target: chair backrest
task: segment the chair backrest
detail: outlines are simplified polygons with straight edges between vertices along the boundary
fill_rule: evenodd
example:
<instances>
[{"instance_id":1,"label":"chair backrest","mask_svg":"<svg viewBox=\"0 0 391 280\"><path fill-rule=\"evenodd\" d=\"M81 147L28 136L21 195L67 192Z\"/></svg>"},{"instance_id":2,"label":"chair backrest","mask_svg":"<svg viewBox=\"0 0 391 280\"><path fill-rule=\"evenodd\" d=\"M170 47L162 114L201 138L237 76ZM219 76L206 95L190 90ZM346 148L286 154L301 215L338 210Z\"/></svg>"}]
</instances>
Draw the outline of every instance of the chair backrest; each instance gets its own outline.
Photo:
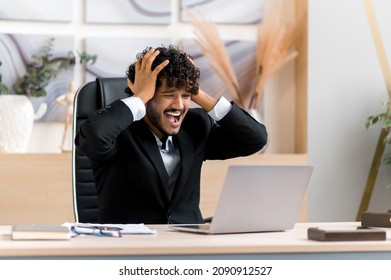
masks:
<instances>
[{"instance_id":1,"label":"chair backrest","mask_svg":"<svg viewBox=\"0 0 391 280\"><path fill-rule=\"evenodd\" d=\"M89 114L97 110L105 107L113 101L130 96L125 91L127 84L126 78L99 78L94 81L86 83L77 90L74 100L73 125L73 140L80 127L86 120ZM75 222L90 223L97 223L98 209L96 186L94 182L94 178L89 159L84 155L75 150L73 142L72 157L72 173L73 202L75 218Z\"/></svg>"}]
</instances>

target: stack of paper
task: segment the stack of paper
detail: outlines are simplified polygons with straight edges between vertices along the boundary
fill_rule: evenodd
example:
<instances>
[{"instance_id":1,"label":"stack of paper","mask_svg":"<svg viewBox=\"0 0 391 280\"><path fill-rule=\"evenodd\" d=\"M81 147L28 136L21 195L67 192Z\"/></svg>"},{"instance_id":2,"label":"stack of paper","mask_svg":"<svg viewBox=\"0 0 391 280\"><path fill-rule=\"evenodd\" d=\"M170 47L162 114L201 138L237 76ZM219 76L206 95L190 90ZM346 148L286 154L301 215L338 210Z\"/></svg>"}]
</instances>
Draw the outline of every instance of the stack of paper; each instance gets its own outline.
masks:
<instances>
[{"instance_id":1,"label":"stack of paper","mask_svg":"<svg viewBox=\"0 0 391 280\"><path fill-rule=\"evenodd\" d=\"M71 227L75 225L90 226L97 226L112 227L121 228L121 234L123 235L136 234L155 234L157 230L153 230L141 223L139 224L107 224L87 223L69 223L67 222L62 225L70 229ZM76 234L71 233L75 236Z\"/></svg>"}]
</instances>

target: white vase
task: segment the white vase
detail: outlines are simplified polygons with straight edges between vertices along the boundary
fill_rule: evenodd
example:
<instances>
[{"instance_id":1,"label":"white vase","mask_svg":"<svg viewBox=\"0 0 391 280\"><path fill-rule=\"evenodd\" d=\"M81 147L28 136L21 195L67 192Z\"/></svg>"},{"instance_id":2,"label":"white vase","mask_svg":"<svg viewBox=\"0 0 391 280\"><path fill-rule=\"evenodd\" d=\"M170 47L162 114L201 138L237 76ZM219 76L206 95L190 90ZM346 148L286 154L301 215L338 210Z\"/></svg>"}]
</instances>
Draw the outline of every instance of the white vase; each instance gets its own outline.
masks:
<instances>
[{"instance_id":1,"label":"white vase","mask_svg":"<svg viewBox=\"0 0 391 280\"><path fill-rule=\"evenodd\" d=\"M0 95L0 152L21 153L26 152L32 131L34 120L34 110L31 102L28 97L21 95Z\"/></svg>"}]
</instances>

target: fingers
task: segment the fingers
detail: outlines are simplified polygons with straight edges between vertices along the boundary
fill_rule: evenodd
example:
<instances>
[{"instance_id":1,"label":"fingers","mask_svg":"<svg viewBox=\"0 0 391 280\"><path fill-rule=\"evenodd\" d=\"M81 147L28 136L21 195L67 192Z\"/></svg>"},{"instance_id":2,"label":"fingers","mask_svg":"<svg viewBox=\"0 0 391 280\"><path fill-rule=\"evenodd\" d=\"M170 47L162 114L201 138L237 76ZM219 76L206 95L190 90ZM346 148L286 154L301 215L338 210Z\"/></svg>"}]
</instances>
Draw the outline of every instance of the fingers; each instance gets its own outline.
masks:
<instances>
[{"instance_id":1,"label":"fingers","mask_svg":"<svg viewBox=\"0 0 391 280\"><path fill-rule=\"evenodd\" d=\"M163 61L152 70L153 63L161 51L151 48L141 57L139 57L135 64L135 73L134 82L128 80L127 82L128 86L134 94L134 95L139 97L146 103L153 97L155 92L156 80L159 73L165 66L169 64L168 60Z\"/></svg>"},{"instance_id":2,"label":"fingers","mask_svg":"<svg viewBox=\"0 0 391 280\"><path fill-rule=\"evenodd\" d=\"M153 72L154 72L157 77L157 75L164 67L165 67L169 64L169 60L165 60L156 67L155 68Z\"/></svg>"},{"instance_id":3,"label":"fingers","mask_svg":"<svg viewBox=\"0 0 391 280\"><path fill-rule=\"evenodd\" d=\"M190 62L195 66L196 66L196 65L192 58L188 56L189 57L187 57Z\"/></svg>"},{"instance_id":4,"label":"fingers","mask_svg":"<svg viewBox=\"0 0 391 280\"><path fill-rule=\"evenodd\" d=\"M144 55L139 57L135 63L135 68L136 72L138 72L145 69L148 69L148 67L146 67L147 61L151 54L155 50L152 48L150 48Z\"/></svg>"},{"instance_id":5,"label":"fingers","mask_svg":"<svg viewBox=\"0 0 391 280\"><path fill-rule=\"evenodd\" d=\"M136 62L135 63L135 69L136 71L140 71L141 67L142 58L138 58Z\"/></svg>"},{"instance_id":6,"label":"fingers","mask_svg":"<svg viewBox=\"0 0 391 280\"><path fill-rule=\"evenodd\" d=\"M141 59L141 68L142 70L151 71L152 65L153 62L159 53L159 50L155 50L154 48L150 48Z\"/></svg>"},{"instance_id":7,"label":"fingers","mask_svg":"<svg viewBox=\"0 0 391 280\"><path fill-rule=\"evenodd\" d=\"M161 63L152 71L152 65L157 56L159 55L160 51L153 48L150 48L145 54L143 57L139 58L136 65L138 71L139 70L144 71L147 73L152 73L157 76L157 75L164 67L168 65L169 61L167 60L166 60Z\"/></svg>"}]
</instances>

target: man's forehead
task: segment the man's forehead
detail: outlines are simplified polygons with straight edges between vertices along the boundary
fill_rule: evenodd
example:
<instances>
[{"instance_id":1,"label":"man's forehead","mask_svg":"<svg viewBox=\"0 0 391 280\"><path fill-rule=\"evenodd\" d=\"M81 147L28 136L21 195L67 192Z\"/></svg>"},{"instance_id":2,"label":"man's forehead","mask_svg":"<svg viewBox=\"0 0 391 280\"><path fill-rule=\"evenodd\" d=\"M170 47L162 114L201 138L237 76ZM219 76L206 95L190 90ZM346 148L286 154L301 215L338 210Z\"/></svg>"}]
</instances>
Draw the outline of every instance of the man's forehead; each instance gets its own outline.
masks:
<instances>
[{"instance_id":1,"label":"man's forehead","mask_svg":"<svg viewBox=\"0 0 391 280\"><path fill-rule=\"evenodd\" d=\"M174 86L167 86L166 79L164 78L165 79L161 79L162 84L161 85L159 89L160 92L165 93L172 92L180 90L185 90L185 88L178 88Z\"/></svg>"},{"instance_id":2,"label":"man's forehead","mask_svg":"<svg viewBox=\"0 0 391 280\"><path fill-rule=\"evenodd\" d=\"M163 87L163 85L160 89L160 93L161 92L165 93L172 92L180 90L180 89L173 87Z\"/></svg>"}]
</instances>

